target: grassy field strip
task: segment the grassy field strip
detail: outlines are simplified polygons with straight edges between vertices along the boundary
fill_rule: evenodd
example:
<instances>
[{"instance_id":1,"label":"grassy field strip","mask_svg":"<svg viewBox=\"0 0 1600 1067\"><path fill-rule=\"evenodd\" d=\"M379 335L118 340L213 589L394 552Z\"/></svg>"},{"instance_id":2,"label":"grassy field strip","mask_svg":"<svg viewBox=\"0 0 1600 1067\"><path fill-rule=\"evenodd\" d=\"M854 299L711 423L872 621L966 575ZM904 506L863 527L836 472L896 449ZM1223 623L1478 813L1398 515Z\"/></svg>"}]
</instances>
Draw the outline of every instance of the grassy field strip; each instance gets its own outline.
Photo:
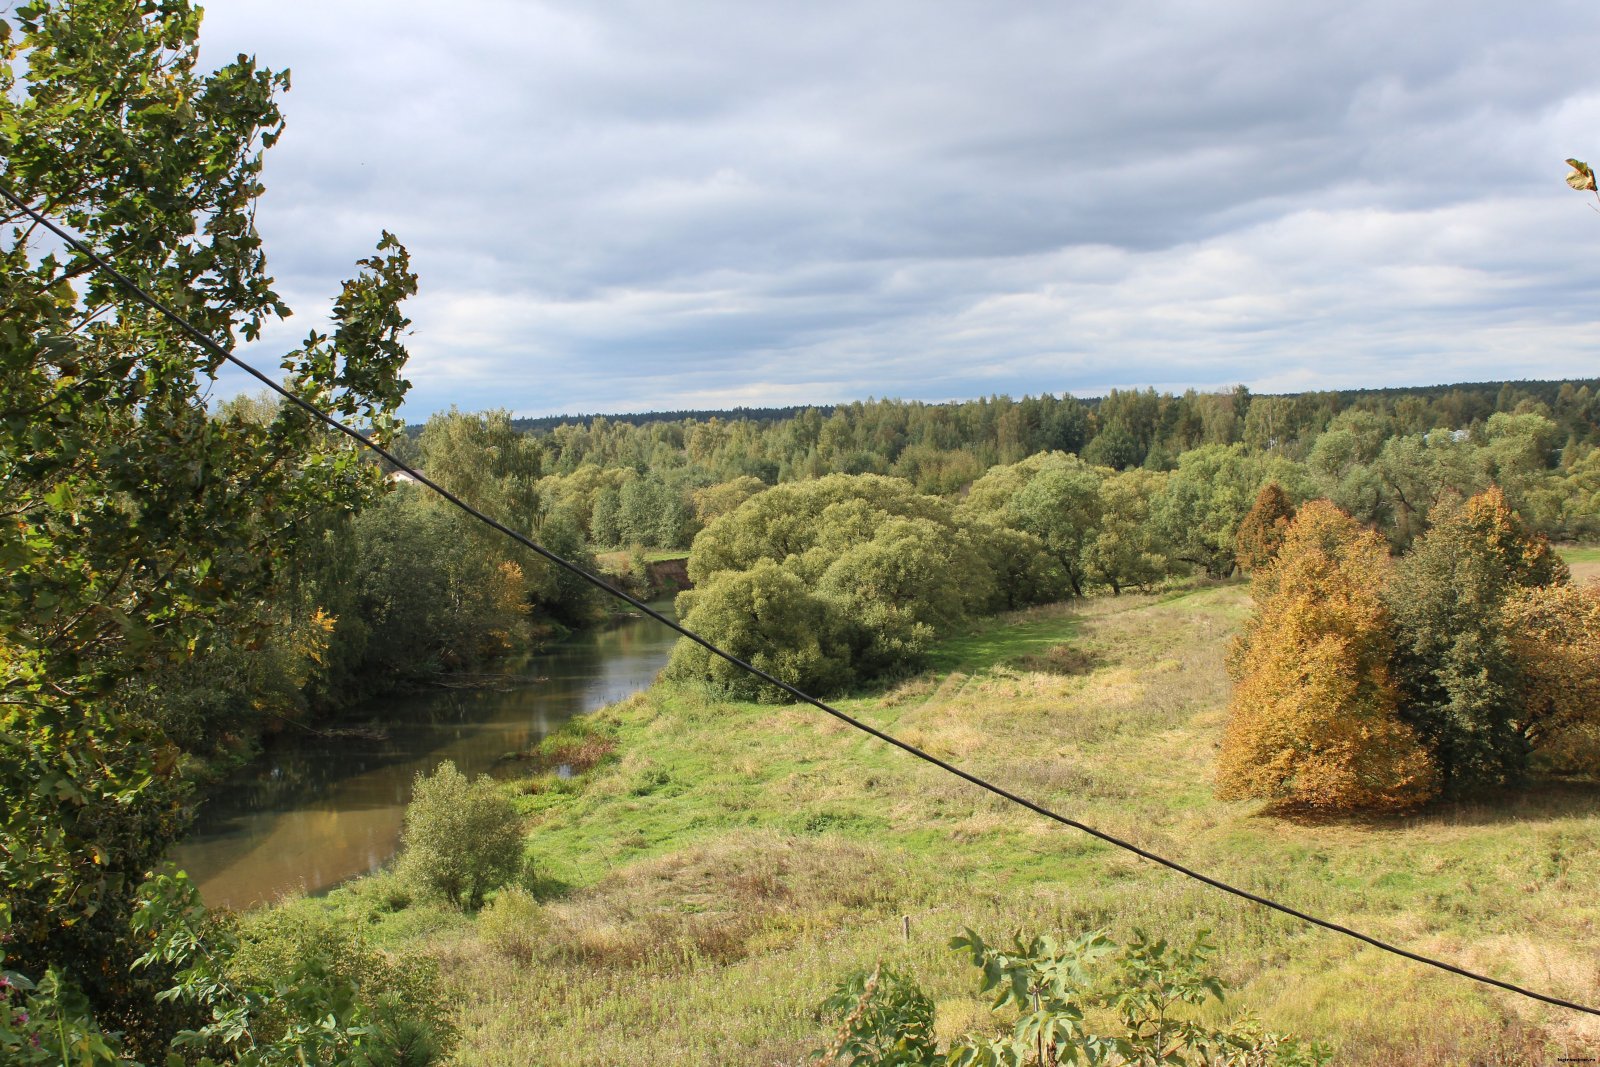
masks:
<instances>
[{"instance_id":1,"label":"grassy field strip","mask_svg":"<svg viewBox=\"0 0 1600 1067\"><path fill-rule=\"evenodd\" d=\"M806 708L721 703L693 690L660 686L598 715L586 725L613 733L619 758L571 781L532 779L522 784L543 902L509 893L474 921L419 904L396 909L381 878L334 895L327 905L357 913L385 943L438 950L466 999L463 1063L634 1062L793 1063L824 1038L810 1011L842 974L880 959L917 972L939 999L941 1029L983 1025L988 1009L971 996L971 975L943 943L967 924L994 938L1013 928L1214 931L1224 975L1236 988L1224 1011L1254 1011L1271 1026L1335 1041L1343 1064L1542 1064L1600 1042L1594 1022L1448 977L1219 894L1008 805ZM1296 825L1210 798L1209 775L1228 690L1223 664L1227 640L1249 608L1244 587L1226 584L1175 596L1106 598L1026 612L944 644L928 674L845 704L848 710L1043 803L1233 882L1414 948L1577 1000L1600 999L1600 796L1591 786L1547 785L1502 805L1459 805L1405 818Z\"/></svg>"},{"instance_id":2,"label":"grassy field strip","mask_svg":"<svg viewBox=\"0 0 1600 1067\"><path fill-rule=\"evenodd\" d=\"M1573 581L1580 584L1600 579L1600 546L1562 546L1557 549L1558 553L1571 569Z\"/></svg>"}]
</instances>

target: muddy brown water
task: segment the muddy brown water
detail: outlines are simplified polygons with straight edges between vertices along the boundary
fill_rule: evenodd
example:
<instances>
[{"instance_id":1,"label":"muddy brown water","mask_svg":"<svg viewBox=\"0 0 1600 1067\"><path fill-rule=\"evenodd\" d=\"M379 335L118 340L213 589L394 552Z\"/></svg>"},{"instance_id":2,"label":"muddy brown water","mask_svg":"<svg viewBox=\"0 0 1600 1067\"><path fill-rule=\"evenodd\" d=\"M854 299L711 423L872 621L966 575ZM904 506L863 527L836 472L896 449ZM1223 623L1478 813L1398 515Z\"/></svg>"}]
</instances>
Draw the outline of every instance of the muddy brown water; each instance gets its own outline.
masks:
<instances>
[{"instance_id":1,"label":"muddy brown water","mask_svg":"<svg viewBox=\"0 0 1600 1067\"><path fill-rule=\"evenodd\" d=\"M355 727L354 736L323 737L288 731L271 739L261 756L215 787L199 810L192 832L172 850L170 858L189 872L209 907L248 908L296 891L317 893L384 866L396 853L403 814L415 776L451 759L464 774L517 773L505 755L526 749L570 719L625 698L649 685L669 658L676 636L661 624L639 616L570 639L504 667L504 677L485 688L428 690L379 698L353 707L333 725ZM376 726L382 737L359 735ZM670 600L651 606L670 612Z\"/></svg>"}]
</instances>

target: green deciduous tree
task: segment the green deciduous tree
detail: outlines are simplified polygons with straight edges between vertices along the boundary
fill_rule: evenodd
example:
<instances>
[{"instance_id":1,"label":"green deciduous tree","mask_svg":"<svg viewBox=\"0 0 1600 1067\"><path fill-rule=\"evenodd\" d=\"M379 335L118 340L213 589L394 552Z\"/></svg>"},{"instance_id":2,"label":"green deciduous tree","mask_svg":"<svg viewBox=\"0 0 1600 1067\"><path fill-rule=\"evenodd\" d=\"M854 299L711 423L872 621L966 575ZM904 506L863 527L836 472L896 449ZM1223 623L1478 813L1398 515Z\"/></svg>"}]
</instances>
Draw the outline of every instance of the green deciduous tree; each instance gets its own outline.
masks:
<instances>
[{"instance_id":1,"label":"green deciduous tree","mask_svg":"<svg viewBox=\"0 0 1600 1067\"><path fill-rule=\"evenodd\" d=\"M1384 595L1398 628L1396 672L1402 691L1402 714L1432 751L1448 793L1458 794L1519 781L1528 767L1529 744L1518 724L1522 715L1522 681L1500 609L1517 591L1566 582L1567 570L1542 537L1531 533L1495 487L1463 502L1446 499L1435 509L1433 526L1402 561Z\"/></svg>"},{"instance_id":2,"label":"green deciduous tree","mask_svg":"<svg viewBox=\"0 0 1600 1067\"><path fill-rule=\"evenodd\" d=\"M884 675L918 662L936 635L947 631L992 600L993 576L981 566L969 531L947 527L926 519L891 517L878 522L870 537L853 544L832 560L816 586L852 623L857 638L852 667L861 676Z\"/></svg>"},{"instance_id":3,"label":"green deciduous tree","mask_svg":"<svg viewBox=\"0 0 1600 1067\"><path fill-rule=\"evenodd\" d=\"M1207 445L1181 454L1177 470L1171 473L1162 493L1153 506L1152 518L1167 539L1174 559L1201 567L1209 577L1220 578L1231 574L1235 566L1235 538L1239 526L1252 505L1265 475L1261 462L1239 445Z\"/></svg>"},{"instance_id":4,"label":"green deciduous tree","mask_svg":"<svg viewBox=\"0 0 1600 1067\"><path fill-rule=\"evenodd\" d=\"M513 428L510 412L498 409L469 415L452 407L449 412L432 415L424 426L419 439L421 466L430 478L514 530L536 531L543 511L538 484L542 474L542 449L536 439ZM504 537L485 526L474 523L472 537L500 551Z\"/></svg>"},{"instance_id":5,"label":"green deciduous tree","mask_svg":"<svg viewBox=\"0 0 1600 1067\"><path fill-rule=\"evenodd\" d=\"M1317 495L1328 499L1358 520L1376 528L1389 528L1391 515L1390 500L1386 495L1384 481L1376 462L1385 442L1394 430L1388 421L1368 411L1351 410L1339 414L1313 443L1306 462Z\"/></svg>"},{"instance_id":6,"label":"green deciduous tree","mask_svg":"<svg viewBox=\"0 0 1600 1067\"><path fill-rule=\"evenodd\" d=\"M469 517L420 498L418 489L401 489L355 518L350 531L358 554L352 577L356 590L353 604L368 629L361 652L369 670L390 675L413 676L469 665L515 646L528 608L526 582L519 565L504 558L506 552L477 551Z\"/></svg>"},{"instance_id":7,"label":"green deciduous tree","mask_svg":"<svg viewBox=\"0 0 1600 1067\"><path fill-rule=\"evenodd\" d=\"M14 916L12 959L35 974L57 964L86 989L106 1023L145 1041L152 1027L150 975L133 972L126 928L135 888L179 829L180 798L169 741L129 712L130 681L202 654L216 632L242 627L293 547L296 522L328 510L357 506L377 493L375 471L296 408L278 408L268 420L205 409L218 359L9 207L0 216L0 561L0 796L0 889ZM198 12L184 3L81 2L16 7L0 25L0 177L22 196L76 229L130 275L223 344L257 336L265 320L288 313L271 286L253 219L263 152L284 125L274 99L288 79L243 56L210 74L196 67ZM307 399L386 436L403 391L400 301L416 288L404 249L387 233L334 303L332 335L313 334L282 362L290 386Z\"/></svg>"},{"instance_id":8,"label":"green deciduous tree","mask_svg":"<svg viewBox=\"0 0 1600 1067\"><path fill-rule=\"evenodd\" d=\"M1381 480L1387 531L1395 549L1405 549L1432 524L1434 508L1442 501L1458 500L1489 488L1494 476L1486 454L1466 436L1444 429L1389 439L1384 445L1375 466Z\"/></svg>"},{"instance_id":9,"label":"green deciduous tree","mask_svg":"<svg viewBox=\"0 0 1600 1067\"><path fill-rule=\"evenodd\" d=\"M452 761L444 761L432 775L417 774L412 799L407 807L402 835L401 874L427 891L439 893L453 904L479 908L486 893L508 882L520 870L523 848L521 821L507 794L486 774L471 782L457 770Z\"/></svg>"},{"instance_id":10,"label":"green deciduous tree","mask_svg":"<svg viewBox=\"0 0 1600 1067\"><path fill-rule=\"evenodd\" d=\"M1099 526L1102 504L1099 486L1108 473L1064 452L1040 453L1011 465L994 467L973 485L958 512L974 521L1001 525L1033 535L1046 550L1075 594L1082 595L1086 571L1085 553Z\"/></svg>"},{"instance_id":11,"label":"green deciduous tree","mask_svg":"<svg viewBox=\"0 0 1600 1067\"><path fill-rule=\"evenodd\" d=\"M1038 537L1066 574L1075 595L1083 596L1085 578L1084 553L1098 528L1101 516L1101 471L1075 460L1049 466L1035 474L1011 500L1009 506L1018 527Z\"/></svg>"},{"instance_id":12,"label":"green deciduous tree","mask_svg":"<svg viewBox=\"0 0 1600 1067\"><path fill-rule=\"evenodd\" d=\"M766 485L760 479L747 475L705 487L693 492L691 499L696 520L702 526L734 510L746 500L765 489Z\"/></svg>"},{"instance_id":13,"label":"green deciduous tree","mask_svg":"<svg viewBox=\"0 0 1600 1067\"><path fill-rule=\"evenodd\" d=\"M705 583L679 594L676 608L685 625L732 654L813 695L832 695L853 681L850 635L837 605L813 593L798 576L771 560L760 560L747 570L722 570ZM787 698L779 691L692 642L680 640L665 673L668 677L706 681L738 699L778 701Z\"/></svg>"},{"instance_id":14,"label":"green deciduous tree","mask_svg":"<svg viewBox=\"0 0 1600 1067\"><path fill-rule=\"evenodd\" d=\"M1084 571L1089 579L1110 586L1115 595L1129 587L1145 587L1160 580L1170 569L1167 545L1161 531L1151 518L1152 507L1164 487L1168 475L1160 470L1133 469L1107 477L1099 484L1100 522L1084 546L1082 556Z\"/></svg>"}]
</instances>

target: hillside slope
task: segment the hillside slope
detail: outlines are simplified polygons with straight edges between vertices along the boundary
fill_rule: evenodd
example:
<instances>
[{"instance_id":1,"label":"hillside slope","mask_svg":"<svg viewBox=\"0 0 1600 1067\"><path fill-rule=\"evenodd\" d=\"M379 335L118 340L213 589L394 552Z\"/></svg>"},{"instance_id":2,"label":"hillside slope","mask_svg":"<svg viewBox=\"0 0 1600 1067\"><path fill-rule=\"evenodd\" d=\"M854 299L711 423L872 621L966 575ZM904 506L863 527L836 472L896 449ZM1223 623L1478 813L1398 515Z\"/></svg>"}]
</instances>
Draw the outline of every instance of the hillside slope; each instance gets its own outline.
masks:
<instances>
[{"instance_id":1,"label":"hillside slope","mask_svg":"<svg viewBox=\"0 0 1600 1067\"><path fill-rule=\"evenodd\" d=\"M1253 1011L1267 1026L1333 1041L1343 1064L1544 1064L1600 1046L1600 1026L1577 1017L1436 973L1218 894L1002 803L806 708L719 703L682 688L661 686L592 718L569 750L616 753L587 774L522 781L539 897L509 893L475 920L412 904L381 876L315 904L363 914L383 942L434 949L465 996L463 1063L793 1063L826 1040L813 1008L845 973L881 958L918 975L938 998L941 1032L990 1024L964 962L942 946L966 924L993 938L1013 929L1213 931L1230 994L1225 1012ZM1020 613L941 646L934 670L881 694L845 702L851 712L1057 809L1236 883L1405 945L1566 997L1600 1000L1600 793L1592 785L1547 783L1503 804L1443 807L1413 817L1303 825L1259 815L1256 805L1216 802L1208 784L1228 690L1222 663L1228 640L1249 608L1246 587L1224 584L1167 596L1107 598Z\"/></svg>"}]
</instances>

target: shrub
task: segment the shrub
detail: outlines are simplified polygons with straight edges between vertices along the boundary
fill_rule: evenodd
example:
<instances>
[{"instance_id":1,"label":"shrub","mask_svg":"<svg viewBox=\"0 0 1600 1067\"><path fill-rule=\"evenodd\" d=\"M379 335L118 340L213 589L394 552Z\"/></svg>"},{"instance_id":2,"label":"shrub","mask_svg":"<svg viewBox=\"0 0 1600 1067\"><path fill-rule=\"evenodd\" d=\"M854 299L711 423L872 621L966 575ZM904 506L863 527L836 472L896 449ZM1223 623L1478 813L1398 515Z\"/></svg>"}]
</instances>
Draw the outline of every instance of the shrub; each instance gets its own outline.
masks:
<instances>
[{"instance_id":1,"label":"shrub","mask_svg":"<svg viewBox=\"0 0 1600 1067\"><path fill-rule=\"evenodd\" d=\"M393 955L375 948L354 928L313 899L298 899L243 917L237 932L237 945L227 966L227 978L242 987L276 987L298 975L314 975L331 989L354 991L355 1008L374 1030L362 1043L364 1055L373 1063L434 1063L439 1059L438 1049L454 1038L449 1009L434 960L417 954ZM264 1005L252 1018L252 1032L257 1041L275 1040L292 1034L304 1020L296 1017L297 1002L292 997Z\"/></svg>"},{"instance_id":2,"label":"shrub","mask_svg":"<svg viewBox=\"0 0 1600 1067\"><path fill-rule=\"evenodd\" d=\"M547 921L538 902L528 891L519 887L504 889L480 914L477 921L479 937L496 953L523 965L531 964L538 955L538 946L544 941Z\"/></svg>"},{"instance_id":3,"label":"shrub","mask_svg":"<svg viewBox=\"0 0 1600 1067\"><path fill-rule=\"evenodd\" d=\"M453 904L479 908L485 893L504 884L517 874L521 863L523 842L520 821L510 798L486 775L471 783L450 761L444 761L432 776L416 775L413 799L405 812L401 874L424 890L441 894Z\"/></svg>"},{"instance_id":4,"label":"shrub","mask_svg":"<svg viewBox=\"0 0 1600 1067\"><path fill-rule=\"evenodd\" d=\"M934 1004L913 980L880 968L850 977L823 1003L819 1015L836 1027L831 1045L812 1054L813 1062L838 1063L842 1057L852 1067L914 1067L939 1064L991 1067L1075 1063L1138 1064L1177 1063L1229 1063L1308 1067L1328 1063L1332 1052L1319 1044L1267 1031L1248 1018L1218 1029L1201 1021L1200 1008L1223 997L1223 981L1204 970L1214 950L1203 932L1181 946L1134 931L1133 939L1121 947L1098 932L1062 944L1050 937L1026 937L1019 931L1010 946L991 946L970 930L949 942L981 971L980 993L992 999L995 1012L1010 1010L1016 1022L1001 1034L969 1034L957 1039L941 1054L934 1040Z\"/></svg>"}]
</instances>

